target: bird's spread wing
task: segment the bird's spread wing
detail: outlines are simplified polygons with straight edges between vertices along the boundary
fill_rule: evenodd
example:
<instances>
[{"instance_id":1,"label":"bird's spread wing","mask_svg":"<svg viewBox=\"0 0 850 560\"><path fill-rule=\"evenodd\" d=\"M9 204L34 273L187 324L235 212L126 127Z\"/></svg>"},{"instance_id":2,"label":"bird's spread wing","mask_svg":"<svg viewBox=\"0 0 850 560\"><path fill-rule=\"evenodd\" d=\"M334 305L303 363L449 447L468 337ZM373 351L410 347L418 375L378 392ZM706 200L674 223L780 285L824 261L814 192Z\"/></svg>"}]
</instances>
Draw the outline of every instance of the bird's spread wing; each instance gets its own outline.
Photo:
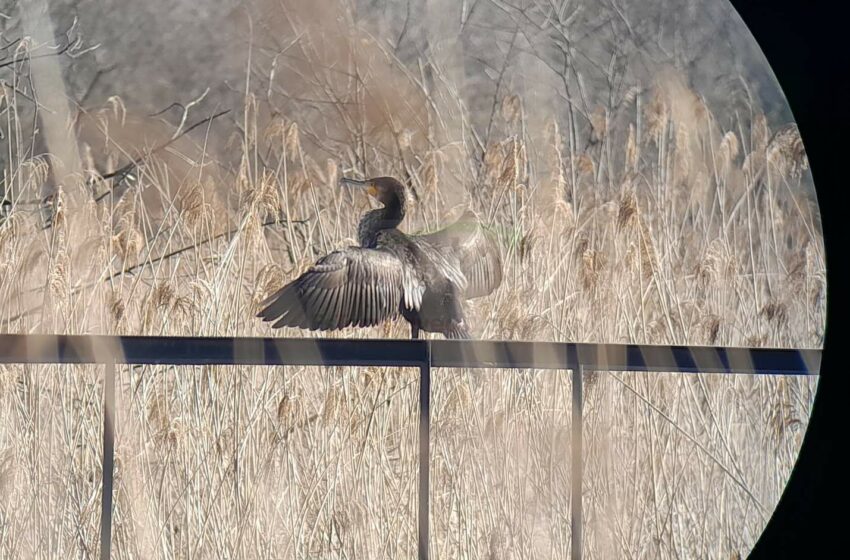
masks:
<instances>
[{"instance_id":1,"label":"bird's spread wing","mask_svg":"<svg viewBox=\"0 0 850 560\"><path fill-rule=\"evenodd\" d=\"M502 278L502 263L498 242L495 236L484 227L471 212L467 211L457 222L437 232L416 236L424 240L444 254L446 258L454 262L466 278L466 286L463 293L466 298L474 298L490 294L500 285Z\"/></svg>"},{"instance_id":2,"label":"bird's spread wing","mask_svg":"<svg viewBox=\"0 0 850 560\"><path fill-rule=\"evenodd\" d=\"M400 305L417 310L421 304L424 288L416 275L411 273L401 260L391 253L381 249L351 247L333 252L317 261L309 270L262 302L263 310L257 315L265 321L275 321L273 328L286 326L326 330L338 329L349 326L369 326L378 324L398 314Z\"/></svg>"}]
</instances>

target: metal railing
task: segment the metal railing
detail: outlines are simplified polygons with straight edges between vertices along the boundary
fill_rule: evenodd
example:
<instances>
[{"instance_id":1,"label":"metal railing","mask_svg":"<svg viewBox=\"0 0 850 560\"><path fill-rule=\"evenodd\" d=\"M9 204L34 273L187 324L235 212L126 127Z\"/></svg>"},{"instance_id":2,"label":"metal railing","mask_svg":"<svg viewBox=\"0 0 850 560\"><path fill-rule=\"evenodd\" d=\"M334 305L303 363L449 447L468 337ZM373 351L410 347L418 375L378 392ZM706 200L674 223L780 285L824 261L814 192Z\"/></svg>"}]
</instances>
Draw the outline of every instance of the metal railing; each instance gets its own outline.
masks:
<instances>
[{"instance_id":1,"label":"metal railing","mask_svg":"<svg viewBox=\"0 0 850 560\"><path fill-rule=\"evenodd\" d=\"M0 335L0 363L41 364L105 364L101 531L101 558L108 559L111 553L114 449L115 364L156 365L214 365L418 367L420 371L419 408L418 556L421 560L429 558L430 428L431 368L492 368L568 370L572 371L571 530L571 559L581 559L582 536L582 382L584 373L590 371L625 371L778 375L818 375L821 358L821 350L731 348L715 347L439 340L386 340L96 336Z\"/></svg>"}]
</instances>

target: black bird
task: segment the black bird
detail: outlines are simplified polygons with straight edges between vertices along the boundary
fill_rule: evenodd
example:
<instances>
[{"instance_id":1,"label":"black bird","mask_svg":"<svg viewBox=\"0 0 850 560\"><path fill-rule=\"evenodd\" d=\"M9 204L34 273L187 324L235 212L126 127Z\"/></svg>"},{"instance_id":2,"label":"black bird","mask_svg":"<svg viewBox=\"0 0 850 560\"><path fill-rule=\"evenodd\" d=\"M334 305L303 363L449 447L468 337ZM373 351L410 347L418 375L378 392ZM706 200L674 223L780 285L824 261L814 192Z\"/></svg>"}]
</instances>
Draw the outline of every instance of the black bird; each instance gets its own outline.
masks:
<instances>
[{"instance_id":1,"label":"black bird","mask_svg":"<svg viewBox=\"0 0 850 560\"><path fill-rule=\"evenodd\" d=\"M462 300L488 295L501 284L502 266L498 244L493 235L482 226L471 212L467 211L457 222L437 232L421 235L408 235L396 229L406 215L406 188L393 177L379 177L361 181L343 178L345 184L362 187L384 206L367 212L362 218L358 228L359 247L354 246L332 252L318 260L309 270L262 302L263 310L257 315L265 321L274 321L273 328L285 326L305 328L312 330L332 330L350 326L372 326L401 315L410 323L412 338L418 338L420 330L443 333L447 338L469 338L470 334L464 316Z\"/></svg>"}]
</instances>

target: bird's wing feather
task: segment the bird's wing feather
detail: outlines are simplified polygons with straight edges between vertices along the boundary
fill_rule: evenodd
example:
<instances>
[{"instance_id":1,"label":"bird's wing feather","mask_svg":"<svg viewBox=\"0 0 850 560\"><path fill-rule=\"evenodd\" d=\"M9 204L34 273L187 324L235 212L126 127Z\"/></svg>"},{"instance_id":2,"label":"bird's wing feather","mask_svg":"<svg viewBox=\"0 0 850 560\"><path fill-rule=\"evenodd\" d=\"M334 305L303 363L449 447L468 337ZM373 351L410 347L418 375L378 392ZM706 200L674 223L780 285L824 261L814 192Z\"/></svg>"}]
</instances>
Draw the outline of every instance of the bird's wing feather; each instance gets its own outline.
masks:
<instances>
[{"instance_id":1,"label":"bird's wing feather","mask_svg":"<svg viewBox=\"0 0 850 560\"><path fill-rule=\"evenodd\" d=\"M500 285L502 278L502 263L499 245L495 236L483 226L471 212L467 211L458 221L442 230L414 237L424 240L443 254L447 260L453 261L465 277L466 283L463 293L466 298L474 298L490 294Z\"/></svg>"},{"instance_id":2,"label":"bird's wing feather","mask_svg":"<svg viewBox=\"0 0 850 560\"><path fill-rule=\"evenodd\" d=\"M381 249L351 247L331 253L320 259L302 275L273 294L260 304L263 308L258 315L266 322L275 321L273 328L285 326L325 330L337 329L349 326L369 326L378 324L398 314L401 303L415 310L421 303L423 287L413 271L391 252Z\"/></svg>"}]
</instances>

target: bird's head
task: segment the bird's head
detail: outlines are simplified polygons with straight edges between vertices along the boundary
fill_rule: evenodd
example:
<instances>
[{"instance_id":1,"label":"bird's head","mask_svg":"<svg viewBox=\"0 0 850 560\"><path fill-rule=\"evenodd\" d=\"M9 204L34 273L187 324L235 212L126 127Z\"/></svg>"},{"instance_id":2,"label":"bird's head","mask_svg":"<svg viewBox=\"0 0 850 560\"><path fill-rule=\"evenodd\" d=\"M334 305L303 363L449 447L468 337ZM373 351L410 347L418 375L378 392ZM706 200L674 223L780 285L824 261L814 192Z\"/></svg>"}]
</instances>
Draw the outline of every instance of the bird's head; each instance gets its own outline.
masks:
<instances>
[{"instance_id":1,"label":"bird's head","mask_svg":"<svg viewBox=\"0 0 850 560\"><path fill-rule=\"evenodd\" d=\"M406 198L406 189L399 181L391 177L379 177L367 179L362 181L343 177L340 183L355 187L365 188L367 193L385 206L389 206L397 203L403 204Z\"/></svg>"}]
</instances>

